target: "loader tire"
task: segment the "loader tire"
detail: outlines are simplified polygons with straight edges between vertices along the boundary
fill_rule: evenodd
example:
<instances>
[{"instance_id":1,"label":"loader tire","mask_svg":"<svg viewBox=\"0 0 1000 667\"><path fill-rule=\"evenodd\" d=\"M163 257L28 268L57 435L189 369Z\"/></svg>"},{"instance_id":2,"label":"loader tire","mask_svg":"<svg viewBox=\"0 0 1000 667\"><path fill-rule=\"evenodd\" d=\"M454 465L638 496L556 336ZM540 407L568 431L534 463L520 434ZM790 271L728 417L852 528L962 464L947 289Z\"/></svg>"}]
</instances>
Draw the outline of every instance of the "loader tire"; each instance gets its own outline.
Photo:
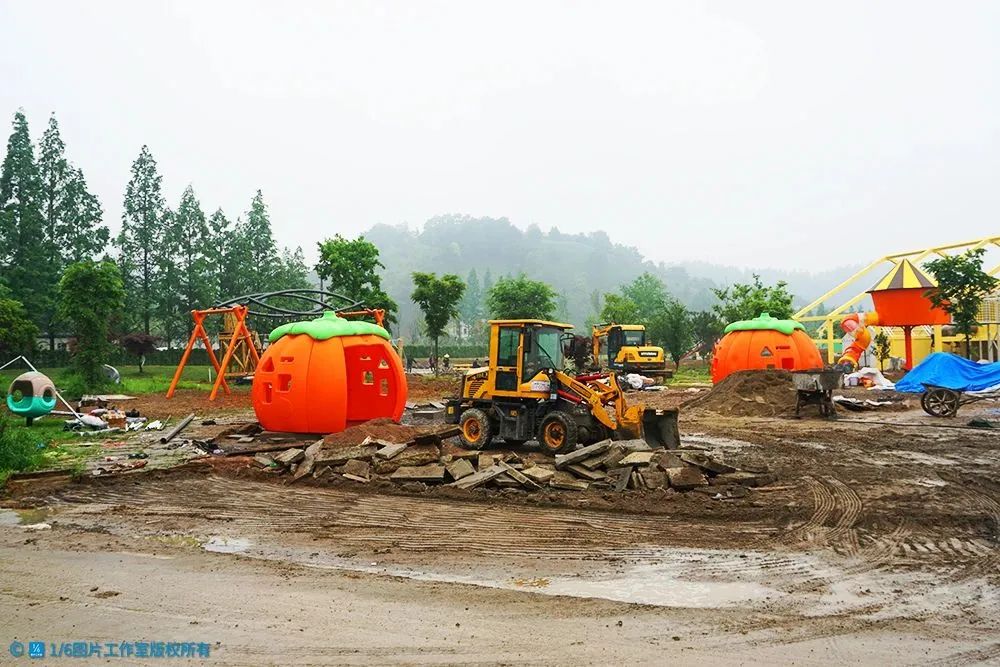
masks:
<instances>
[{"instance_id":1,"label":"loader tire","mask_svg":"<svg viewBox=\"0 0 1000 667\"><path fill-rule=\"evenodd\" d=\"M574 420L568 415L562 412L555 411L548 414L542 421L539 427L538 439L541 450L548 454L553 455L570 451L574 448L578 440L578 428Z\"/></svg>"},{"instance_id":2,"label":"loader tire","mask_svg":"<svg viewBox=\"0 0 1000 667\"><path fill-rule=\"evenodd\" d=\"M463 412L460 418L459 423L461 430L460 439L467 448L478 450L488 447L493 437L493 426L488 417L482 410L472 408Z\"/></svg>"}]
</instances>

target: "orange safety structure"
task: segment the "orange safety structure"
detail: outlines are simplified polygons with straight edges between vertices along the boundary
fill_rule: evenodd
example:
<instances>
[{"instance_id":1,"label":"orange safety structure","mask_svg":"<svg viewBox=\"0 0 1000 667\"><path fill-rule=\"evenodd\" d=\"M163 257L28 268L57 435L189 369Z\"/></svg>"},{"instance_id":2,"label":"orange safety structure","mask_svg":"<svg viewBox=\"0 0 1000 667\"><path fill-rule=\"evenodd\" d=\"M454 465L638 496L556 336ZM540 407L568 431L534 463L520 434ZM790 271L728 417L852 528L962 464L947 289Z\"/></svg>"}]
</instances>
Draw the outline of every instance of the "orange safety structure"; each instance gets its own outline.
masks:
<instances>
[{"instance_id":1,"label":"orange safety structure","mask_svg":"<svg viewBox=\"0 0 1000 667\"><path fill-rule=\"evenodd\" d=\"M762 313L759 317L729 324L725 330L725 336L715 345L711 367L712 382L716 384L735 371L776 369L783 370L809 370L823 368L824 364L818 348L804 330L804 326L793 320L782 320L772 317L767 313Z\"/></svg>"},{"instance_id":2,"label":"orange safety structure","mask_svg":"<svg viewBox=\"0 0 1000 667\"><path fill-rule=\"evenodd\" d=\"M314 320L283 325L272 331L269 337L271 344L265 352L255 374L252 389L252 402L258 420L265 430L301 433L324 434L340 432L349 426L375 418L388 416L398 422L404 410L407 396L407 384L402 361L390 344L388 332L381 326L383 312L379 310L343 314L374 314L377 323L345 320L336 313L328 312Z\"/></svg>"},{"instance_id":3,"label":"orange safety structure","mask_svg":"<svg viewBox=\"0 0 1000 667\"><path fill-rule=\"evenodd\" d=\"M235 305L233 306L191 311L195 326L166 395L168 399L172 397L195 343L200 340L204 343L209 359L217 375L208 400L215 400L220 387L229 395L230 390L225 378L226 374L225 370L228 366L238 345L243 342L255 368L260 358L254 343L252 334L246 325L248 310L247 306ZM235 318L235 324L221 363L217 359L213 350L211 341L204 327L205 317L216 314L231 315Z\"/></svg>"}]
</instances>

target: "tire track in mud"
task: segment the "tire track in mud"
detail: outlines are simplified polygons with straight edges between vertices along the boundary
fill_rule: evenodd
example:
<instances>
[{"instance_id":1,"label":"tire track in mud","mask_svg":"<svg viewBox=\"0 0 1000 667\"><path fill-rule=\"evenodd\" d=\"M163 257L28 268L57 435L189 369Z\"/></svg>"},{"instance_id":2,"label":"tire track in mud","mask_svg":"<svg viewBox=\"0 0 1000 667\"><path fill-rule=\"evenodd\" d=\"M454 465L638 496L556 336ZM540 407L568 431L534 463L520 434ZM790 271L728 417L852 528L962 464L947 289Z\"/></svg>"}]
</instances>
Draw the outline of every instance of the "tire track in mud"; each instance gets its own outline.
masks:
<instances>
[{"instance_id":1,"label":"tire track in mud","mask_svg":"<svg viewBox=\"0 0 1000 667\"><path fill-rule=\"evenodd\" d=\"M813 499L814 506L812 515L803 523L789 532L783 542L790 545L827 546L844 555L856 555L859 551L859 538L854 527L864 508L861 498L852 488L841 480L831 476L822 479L806 475L803 479Z\"/></svg>"},{"instance_id":2,"label":"tire track in mud","mask_svg":"<svg viewBox=\"0 0 1000 667\"><path fill-rule=\"evenodd\" d=\"M381 494L361 494L337 489L295 488L216 477L203 479L157 480L134 486L109 485L64 492L59 497L67 505L68 515L87 516L96 510L127 518L134 515L156 524L187 523L184 519L202 519L196 530L221 530L216 524L232 524L244 530L270 534L294 532L337 541L347 546L376 548L388 546L412 552L465 551L487 556L566 559L654 557L664 547L698 547L737 548L778 532L776 527L745 522L741 525L702 523L694 530L689 522L662 515L633 515L578 509L507 506Z\"/></svg>"}]
</instances>

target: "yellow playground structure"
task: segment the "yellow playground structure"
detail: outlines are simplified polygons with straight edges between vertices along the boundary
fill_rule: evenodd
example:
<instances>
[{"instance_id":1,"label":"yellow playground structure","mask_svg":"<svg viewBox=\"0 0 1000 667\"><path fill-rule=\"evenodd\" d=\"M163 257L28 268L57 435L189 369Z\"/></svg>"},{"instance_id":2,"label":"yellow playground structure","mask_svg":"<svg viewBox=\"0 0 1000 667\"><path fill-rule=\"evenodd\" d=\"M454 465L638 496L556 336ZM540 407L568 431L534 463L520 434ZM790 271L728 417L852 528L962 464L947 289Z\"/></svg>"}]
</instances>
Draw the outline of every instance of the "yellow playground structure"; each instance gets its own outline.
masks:
<instances>
[{"instance_id":1,"label":"yellow playground structure","mask_svg":"<svg viewBox=\"0 0 1000 667\"><path fill-rule=\"evenodd\" d=\"M795 313L792 317L805 326L829 363L834 363L843 351L841 323L848 315L872 309L871 291L879 287L880 278L893 274L908 275L914 273L907 265L918 266L926 260L982 248L989 250L1000 247L1000 235L933 247L885 256L873 261L836 286ZM971 341L971 351L974 358L1000 361L1000 293L995 293L985 300L979 314L980 326ZM965 337L957 336L950 326L938 324L912 328L912 357L915 364L933 351L949 351L965 354ZM906 358L903 328L884 326L890 337L892 358ZM1000 264L986 270L993 276L1000 274ZM840 301L839 305L826 312L819 312L827 305Z\"/></svg>"}]
</instances>

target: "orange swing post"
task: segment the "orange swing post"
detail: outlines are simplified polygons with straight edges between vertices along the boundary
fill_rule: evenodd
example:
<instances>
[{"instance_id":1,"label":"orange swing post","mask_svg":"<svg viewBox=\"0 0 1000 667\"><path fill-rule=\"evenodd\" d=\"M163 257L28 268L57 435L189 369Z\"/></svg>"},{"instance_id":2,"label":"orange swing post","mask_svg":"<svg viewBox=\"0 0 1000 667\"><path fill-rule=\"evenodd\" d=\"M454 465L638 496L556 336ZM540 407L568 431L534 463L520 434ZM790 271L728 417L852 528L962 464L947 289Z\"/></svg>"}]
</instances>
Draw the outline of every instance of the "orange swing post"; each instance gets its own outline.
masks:
<instances>
[{"instance_id":1,"label":"orange swing post","mask_svg":"<svg viewBox=\"0 0 1000 667\"><path fill-rule=\"evenodd\" d=\"M200 340L204 343L209 359L217 375L209 400L215 400L220 387L228 394L232 393L225 378L225 370L230 361L237 342L242 339L246 341L255 366L259 361L259 355L253 343L252 337L245 322L248 311L247 306L236 306L192 311L192 318L195 325L166 395L168 399L173 396L195 343ZM236 333L231 340L221 363L217 358L213 350L211 341L204 326L205 317L209 315L233 313L237 321Z\"/></svg>"}]
</instances>

